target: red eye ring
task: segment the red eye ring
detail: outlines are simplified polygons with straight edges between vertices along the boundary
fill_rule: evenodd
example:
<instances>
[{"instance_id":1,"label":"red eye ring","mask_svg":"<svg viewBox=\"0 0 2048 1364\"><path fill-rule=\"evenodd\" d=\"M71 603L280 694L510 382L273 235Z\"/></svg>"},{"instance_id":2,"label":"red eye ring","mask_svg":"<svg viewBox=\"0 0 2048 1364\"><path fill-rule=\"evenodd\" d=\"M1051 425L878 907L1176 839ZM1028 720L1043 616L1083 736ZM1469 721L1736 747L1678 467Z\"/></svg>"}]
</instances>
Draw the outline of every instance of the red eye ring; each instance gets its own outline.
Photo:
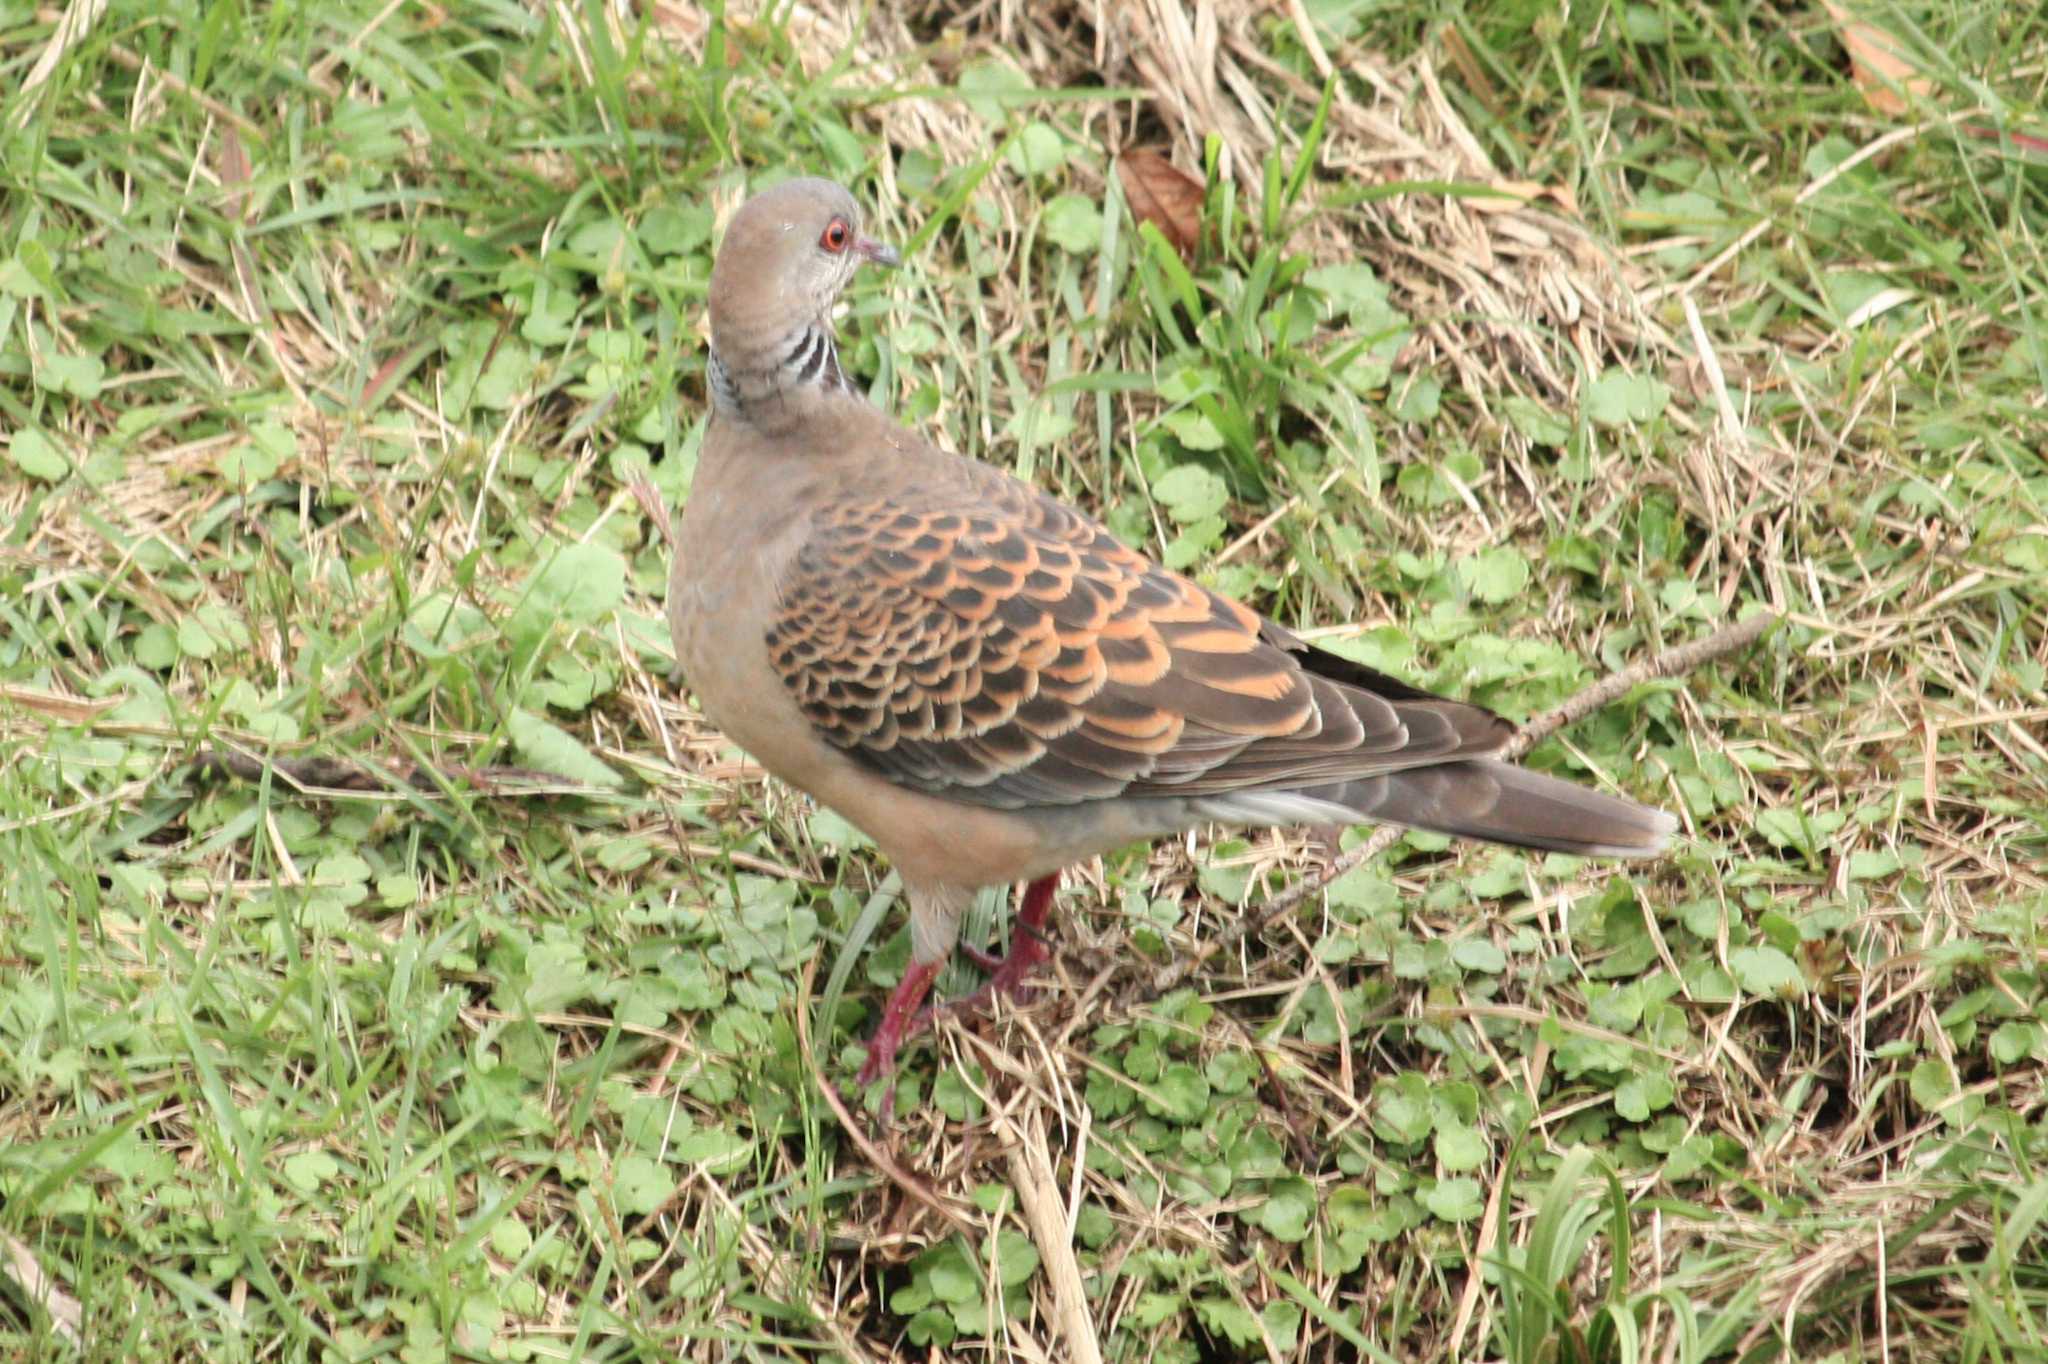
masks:
<instances>
[{"instance_id":1,"label":"red eye ring","mask_svg":"<svg viewBox=\"0 0 2048 1364\"><path fill-rule=\"evenodd\" d=\"M835 254L843 253L852 238L849 226L844 218L834 218L821 235L819 242L820 247L826 251Z\"/></svg>"}]
</instances>

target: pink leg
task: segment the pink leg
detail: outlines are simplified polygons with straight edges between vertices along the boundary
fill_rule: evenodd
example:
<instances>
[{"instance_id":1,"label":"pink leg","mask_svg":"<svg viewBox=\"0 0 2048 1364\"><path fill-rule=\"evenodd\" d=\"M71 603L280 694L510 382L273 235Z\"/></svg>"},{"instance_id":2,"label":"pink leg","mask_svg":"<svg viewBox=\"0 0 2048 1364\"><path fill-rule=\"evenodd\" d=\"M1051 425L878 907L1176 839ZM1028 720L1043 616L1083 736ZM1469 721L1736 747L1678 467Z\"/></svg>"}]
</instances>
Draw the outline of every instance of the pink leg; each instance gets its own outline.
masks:
<instances>
[{"instance_id":1,"label":"pink leg","mask_svg":"<svg viewBox=\"0 0 2048 1364\"><path fill-rule=\"evenodd\" d=\"M999 959L973 949L961 949L991 972L989 982L965 998L943 1008L979 1007L998 991L1018 1000L1029 998L1027 979L1031 971L1050 957L1044 928L1058 884L1058 873L1029 882L1017 913L1008 954ZM942 965L912 961L889 998L883 1016L871 1040L857 1083L864 1086L891 1073L900 1046L930 1021L933 1011L921 1007ZM893 1094L883 1108L885 1123Z\"/></svg>"},{"instance_id":2,"label":"pink leg","mask_svg":"<svg viewBox=\"0 0 2048 1364\"><path fill-rule=\"evenodd\" d=\"M1014 922L1008 953L1000 957L974 948L958 948L991 975L985 985L959 1000L938 1007L963 1010L981 1007L997 992L1021 1003L1029 999L1032 990L1027 981L1032 970L1050 958L1045 926L1058 884L1057 873L1028 882Z\"/></svg>"},{"instance_id":3,"label":"pink leg","mask_svg":"<svg viewBox=\"0 0 2048 1364\"><path fill-rule=\"evenodd\" d=\"M883 1017L871 1041L866 1058L856 1082L864 1086L892 1071L896 1054L902 1043L925 1021L919 1010L940 968L940 963L920 963L913 961L906 968L904 974L888 1000Z\"/></svg>"},{"instance_id":4,"label":"pink leg","mask_svg":"<svg viewBox=\"0 0 2048 1364\"><path fill-rule=\"evenodd\" d=\"M1027 978L1032 970L1051 957L1045 926L1059 882L1058 872L1030 882L1027 886L1014 923L1009 951L995 967L988 984L990 989L1020 1000L1028 998Z\"/></svg>"}]
</instances>

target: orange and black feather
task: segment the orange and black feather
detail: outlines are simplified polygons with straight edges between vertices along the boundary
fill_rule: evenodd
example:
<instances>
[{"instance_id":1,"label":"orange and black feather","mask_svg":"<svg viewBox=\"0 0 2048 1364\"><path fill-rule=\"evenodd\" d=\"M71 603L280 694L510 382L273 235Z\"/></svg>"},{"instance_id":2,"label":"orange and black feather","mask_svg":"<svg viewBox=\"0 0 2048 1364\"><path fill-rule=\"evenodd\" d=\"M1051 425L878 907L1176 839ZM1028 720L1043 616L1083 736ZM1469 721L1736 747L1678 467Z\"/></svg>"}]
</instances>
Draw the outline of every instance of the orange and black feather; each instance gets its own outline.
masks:
<instances>
[{"instance_id":1,"label":"orange and black feather","mask_svg":"<svg viewBox=\"0 0 2048 1364\"><path fill-rule=\"evenodd\" d=\"M961 460L943 487L897 488L841 500L820 512L781 585L780 606L766 637L770 661L807 717L831 743L893 782L952 799L1001 808L1074 804L1123 796L1200 796L1323 785L1489 754L1506 742L1512 727L1482 707L1439 698L1304 643L1270 620L1134 553L1094 521L992 468Z\"/></svg>"}]
</instances>

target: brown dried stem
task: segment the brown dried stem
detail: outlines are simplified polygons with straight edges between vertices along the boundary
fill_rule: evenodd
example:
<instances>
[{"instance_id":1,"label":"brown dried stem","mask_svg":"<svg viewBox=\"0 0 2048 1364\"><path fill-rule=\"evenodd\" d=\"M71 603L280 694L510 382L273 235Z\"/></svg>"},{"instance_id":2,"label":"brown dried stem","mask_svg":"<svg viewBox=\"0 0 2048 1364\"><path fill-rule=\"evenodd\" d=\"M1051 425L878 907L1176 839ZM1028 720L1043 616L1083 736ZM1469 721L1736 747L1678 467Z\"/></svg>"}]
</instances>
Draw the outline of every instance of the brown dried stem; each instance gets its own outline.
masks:
<instances>
[{"instance_id":1,"label":"brown dried stem","mask_svg":"<svg viewBox=\"0 0 2048 1364\"><path fill-rule=\"evenodd\" d=\"M256 753L234 747L216 746L201 749L195 757L196 769L253 782L264 780L266 773L279 777L301 794L382 793L403 789L433 793L450 786L466 786L485 795L525 797L540 795L585 793L587 788L553 773L501 764L476 767L447 763L430 766L407 759L385 758L376 763L316 755L292 757Z\"/></svg>"}]
</instances>

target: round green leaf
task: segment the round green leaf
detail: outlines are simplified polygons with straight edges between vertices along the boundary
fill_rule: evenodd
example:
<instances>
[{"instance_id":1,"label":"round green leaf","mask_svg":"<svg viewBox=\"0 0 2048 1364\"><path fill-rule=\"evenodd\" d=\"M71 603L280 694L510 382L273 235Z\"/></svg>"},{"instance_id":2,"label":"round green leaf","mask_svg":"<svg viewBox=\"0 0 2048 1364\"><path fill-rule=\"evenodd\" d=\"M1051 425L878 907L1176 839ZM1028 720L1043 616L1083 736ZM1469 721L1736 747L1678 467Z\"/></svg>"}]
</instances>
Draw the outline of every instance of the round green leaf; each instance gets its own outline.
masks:
<instances>
[{"instance_id":1,"label":"round green leaf","mask_svg":"<svg viewBox=\"0 0 2048 1364\"><path fill-rule=\"evenodd\" d=\"M1436 1128L1435 1151L1438 1160L1444 1169L1454 1172L1464 1172L1478 1168L1486 1160L1487 1146L1478 1129L1452 1121L1439 1121Z\"/></svg>"},{"instance_id":2,"label":"round green leaf","mask_svg":"<svg viewBox=\"0 0 2048 1364\"><path fill-rule=\"evenodd\" d=\"M1432 1214L1445 1221L1461 1223L1476 1220L1483 1210L1480 1186L1477 1181L1467 1177L1460 1176L1441 1180L1423 1196L1423 1202Z\"/></svg>"},{"instance_id":3,"label":"round green leaf","mask_svg":"<svg viewBox=\"0 0 2048 1364\"><path fill-rule=\"evenodd\" d=\"M49 482L56 482L66 477L70 471L70 464L57 445L39 431L25 427L14 432L9 445L9 457L26 475Z\"/></svg>"},{"instance_id":4,"label":"round green leaf","mask_svg":"<svg viewBox=\"0 0 2048 1364\"><path fill-rule=\"evenodd\" d=\"M1757 945L1729 951L1729 967L1743 990L1753 995L1791 999L1799 997L1805 990L1805 977L1794 960L1776 947Z\"/></svg>"},{"instance_id":5,"label":"round green leaf","mask_svg":"<svg viewBox=\"0 0 2048 1364\"><path fill-rule=\"evenodd\" d=\"M1103 219L1099 207L1082 196L1070 193L1059 195L1047 204L1042 215L1042 231L1045 237L1063 250L1073 254L1087 254L1099 249L1103 228Z\"/></svg>"},{"instance_id":6,"label":"round green leaf","mask_svg":"<svg viewBox=\"0 0 2048 1364\"><path fill-rule=\"evenodd\" d=\"M1277 1240L1295 1243L1303 1240L1316 1213L1317 1201L1314 1186L1305 1179L1296 1177L1276 1181L1268 1187L1266 1199L1251 1210L1254 1222Z\"/></svg>"}]
</instances>

